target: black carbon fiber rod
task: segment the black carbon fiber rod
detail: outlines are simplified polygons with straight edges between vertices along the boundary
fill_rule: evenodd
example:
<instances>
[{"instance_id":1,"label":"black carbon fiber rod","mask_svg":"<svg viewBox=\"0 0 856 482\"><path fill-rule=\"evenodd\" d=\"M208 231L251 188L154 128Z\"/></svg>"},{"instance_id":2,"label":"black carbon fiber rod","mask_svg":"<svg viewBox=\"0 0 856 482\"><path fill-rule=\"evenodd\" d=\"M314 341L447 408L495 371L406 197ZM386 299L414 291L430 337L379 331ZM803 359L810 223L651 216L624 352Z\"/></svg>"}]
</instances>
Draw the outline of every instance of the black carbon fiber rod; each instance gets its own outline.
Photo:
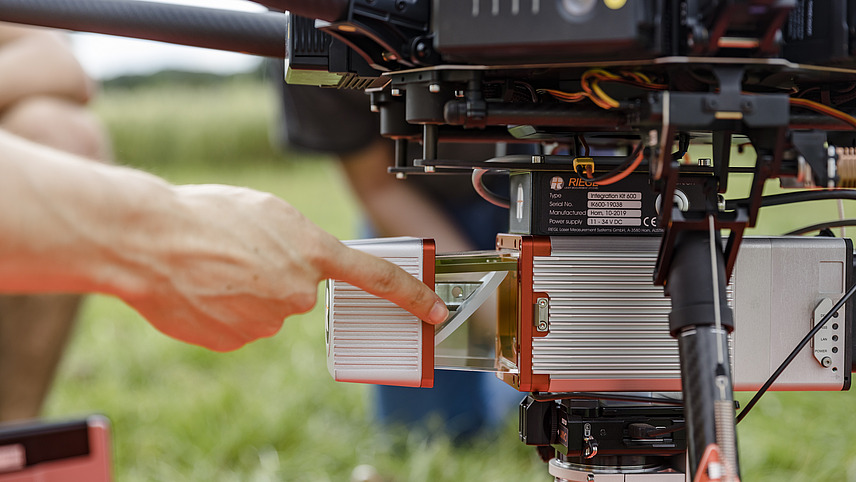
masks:
<instances>
[{"instance_id":1,"label":"black carbon fiber rod","mask_svg":"<svg viewBox=\"0 0 856 482\"><path fill-rule=\"evenodd\" d=\"M727 304L725 266L719 234L693 230L683 230L675 236L672 261L666 287L672 303L672 310L669 316L671 333L678 341L685 418L687 422L687 439L689 460L690 480L695 480L697 470L705 470L706 455L714 446L718 448L724 463L726 473L739 474L736 449L733 393L727 335L734 327L732 313Z\"/></svg>"},{"instance_id":2,"label":"black carbon fiber rod","mask_svg":"<svg viewBox=\"0 0 856 482\"><path fill-rule=\"evenodd\" d=\"M270 12L254 13L132 0L0 0L0 21L135 38L278 58L285 57L286 18L282 14Z\"/></svg>"},{"instance_id":3,"label":"black carbon fiber rod","mask_svg":"<svg viewBox=\"0 0 856 482\"><path fill-rule=\"evenodd\" d=\"M279 11L289 11L296 15L304 17L323 20L332 22L343 20L347 15L350 5L350 0L251 0L257 3Z\"/></svg>"}]
</instances>

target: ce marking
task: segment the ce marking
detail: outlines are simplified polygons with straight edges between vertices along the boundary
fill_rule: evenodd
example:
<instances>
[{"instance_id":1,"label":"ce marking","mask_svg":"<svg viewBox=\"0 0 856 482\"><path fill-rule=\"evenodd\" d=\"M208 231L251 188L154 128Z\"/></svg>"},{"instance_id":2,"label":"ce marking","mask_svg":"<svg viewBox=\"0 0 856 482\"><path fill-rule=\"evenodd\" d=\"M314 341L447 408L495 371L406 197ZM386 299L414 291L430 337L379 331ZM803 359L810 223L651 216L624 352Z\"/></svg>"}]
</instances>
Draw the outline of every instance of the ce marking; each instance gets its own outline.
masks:
<instances>
[{"instance_id":1,"label":"ce marking","mask_svg":"<svg viewBox=\"0 0 856 482\"><path fill-rule=\"evenodd\" d=\"M652 216L643 218L643 226L648 227L657 227L657 217Z\"/></svg>"}]
</instances>

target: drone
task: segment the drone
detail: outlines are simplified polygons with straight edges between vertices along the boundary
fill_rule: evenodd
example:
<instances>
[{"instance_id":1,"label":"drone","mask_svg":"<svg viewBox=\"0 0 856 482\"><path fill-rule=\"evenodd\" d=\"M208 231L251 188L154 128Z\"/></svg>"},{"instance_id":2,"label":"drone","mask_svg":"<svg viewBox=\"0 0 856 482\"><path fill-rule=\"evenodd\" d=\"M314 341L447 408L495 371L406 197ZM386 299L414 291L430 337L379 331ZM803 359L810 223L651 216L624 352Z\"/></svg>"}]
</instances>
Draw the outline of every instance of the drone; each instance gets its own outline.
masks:
<instances>
[{"instance_id":1,"label":"drone","mask_svg":"<svg viewBox=\"0 0 856 482\"><path fill-rule=\"evenodd\" d=\"M194 45L286 59L285 81L324 88L365 91L380 119L380 134L395 141L397 155L390 176L470 174L474 190L488 201L509 209L509 232L497 235L495 251L437 255L432 239L363 240L352 246L400 264L438 292L453 311L449 321L435 329L391 304L338 281L328 283L327 337L328 367L336 381L431 387L435 368L481 367L527 395L520 406L520 440L537 448L557 481L739 481L735 428L767 390L848 390L853 369L853 243L831 235L830 228L856 224L852 218L814 224L792 234L820 231L821 237L744 237L765 207L823 199L856 199L856 109L856 4L835 0L266 0L270 13L245 13L135 1L97 0L10 0L0 3L0 20ZM488 355L461 356L455 332L486 303L499 307ZM439 144L460 141L527 145L532 153L478 160L440 158ZM727 199L730 174L751 178L748 196ZM496 194L485 185L484 176L499 174L509 178L509 192ZM756 396L736 414L733 390L756 390ZM764 183L773 178L794 191L764 196ZM731 162L734 147L755 154L750 167ZM417 144L421 156L407 154Z\"/></svg>"}]
</instances>

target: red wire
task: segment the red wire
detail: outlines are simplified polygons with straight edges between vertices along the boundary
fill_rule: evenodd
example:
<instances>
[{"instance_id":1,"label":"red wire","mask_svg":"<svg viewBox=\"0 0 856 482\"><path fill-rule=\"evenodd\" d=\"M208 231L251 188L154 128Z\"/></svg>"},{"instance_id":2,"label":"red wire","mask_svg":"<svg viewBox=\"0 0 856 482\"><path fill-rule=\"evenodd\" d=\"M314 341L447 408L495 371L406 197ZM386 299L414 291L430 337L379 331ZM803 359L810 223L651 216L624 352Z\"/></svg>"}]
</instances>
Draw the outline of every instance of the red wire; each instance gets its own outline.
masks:
<instances>
[{"instance_id":1,"label":"red wire","mask_svg":"<svg viewBox=\"0 0 856 482\"><path fill-rule=\"evenodd\" d=\"M597 185L609 185L619 181L625 178L633 172L641 163L644 157L644 149L640 149L640 150L636 158L630 166L625 170L611 177L596 182Z\"/></svg>"}]
</instances>

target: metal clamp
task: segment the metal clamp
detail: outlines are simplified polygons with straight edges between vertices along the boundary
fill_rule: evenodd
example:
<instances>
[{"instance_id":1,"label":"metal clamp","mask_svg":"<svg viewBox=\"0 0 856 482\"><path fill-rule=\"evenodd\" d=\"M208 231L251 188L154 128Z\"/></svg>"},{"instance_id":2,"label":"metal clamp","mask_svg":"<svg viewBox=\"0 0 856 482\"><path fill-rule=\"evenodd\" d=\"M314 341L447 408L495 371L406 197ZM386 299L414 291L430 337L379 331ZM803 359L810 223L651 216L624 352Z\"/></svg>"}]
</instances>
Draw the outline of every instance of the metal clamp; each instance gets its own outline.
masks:
<instances>
[{"instance_id":1,"label":"metal clamp","mask_svg":"<svg viewBox=\"0 0 856 482\"><path fill-rule=\"evenodd\" d=\"M549 332L549 299L544 297L536 299L534 323L536 331L541 332Z\"/></svg>"}]
</instances>

